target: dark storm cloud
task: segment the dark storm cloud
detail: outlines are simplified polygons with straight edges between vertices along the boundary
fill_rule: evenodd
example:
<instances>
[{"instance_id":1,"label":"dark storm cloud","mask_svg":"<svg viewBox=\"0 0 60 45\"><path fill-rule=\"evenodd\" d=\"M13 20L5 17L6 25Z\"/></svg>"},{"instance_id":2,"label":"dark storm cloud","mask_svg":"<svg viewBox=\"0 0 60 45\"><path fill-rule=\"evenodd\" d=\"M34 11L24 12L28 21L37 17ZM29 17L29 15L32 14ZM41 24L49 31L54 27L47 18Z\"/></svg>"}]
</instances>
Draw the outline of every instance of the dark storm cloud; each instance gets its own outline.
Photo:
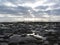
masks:
<instances>
[{"instance_id":1,"label":"dark storm cloud","mask_svg":"<svg viewBox=\"0 0 60 45\"><path fill-rule=\"evenodd\" d=\"M34 15L45 15L45 14L48 14L48 15L57 15L58 16L60 15L60 1L59 0L47 0L47 2L45 2L42 6L41 5L36 7L35 9L37 9L38 11L33 11L33 13ZM48 4L47 6L46 4ZM54 3L54 6L53 3ZM45 3L47 3L45 4ZM52 3L52 4L51 3ZM51 5L50 5L51 4ZM50 8L50 9L49 9Z\"/></svg>"},{"instance_id":2,"label":"dark storm cloud","mask_svg":"<svg viewBox=\"0 0 60 45\"><path fill-rule=\"evenodd\" d=\"M60 8L60 4L58 3L54 5L53 4L52 8Z\"/></svg>"},{"instance_id":3,"label":"dark storm cloud","mask_svg":"<svg viewBox=\"0 0 60 45\"><path fill-rule=\"evenodd\" d=\"M0 9L0 14L5 14L18 15L29 15L29 11L27 11L32 9L32 8L24 6L17 6L17 5L18 4L23 4L29 2L34 2L36 0L31 1L33 0L1 0ZM15 5L18 7L5 6L8 4L7 2L8 2L10 3ZM5 2L5 3L4 4L4 2ZM6 2L6 5L5 4Z\"/></svg>"},{"instance_id":4,"label":"dark storm cloud","mask_svg":"<svg viewBox=\"0 0 60 45\"><path fill-rule=\"evenodd\" d=\"M41 15L42 16L43 15L47 15L45 14L50 15L55 15L59 16L60 14L60 9L55 9L53 10L41 11L42 10L38 11L33 11L33 14L38 16Z\"/></svg>"},{"instance_id":5,"label":"dark storm cloud","mask_svg":"<svg viewBox=\"0 0 60 45\"><path fill-rule=\"evenodd\" d=\"M56 9L52 10L45 11L45 13L47 13L49 15L58 15L56 16L60 15L60 9Z\"/></svg>"},{"instance_id":6,"label":"dark storm cloud","mask_svg":"<svg viewBox=\"0 0 60 45\"><path fill-rule=\"evenodd\" d=\"M4 6L0 6L0 14L9 14L7 13L11 14L9 13L13 14L15 11L8 7Z\"/></svg>"},{"instance_id":7,"label":"dark storm cloud","mask_svg":"<svg viewBox=\"0 0 60 45\"><path fill-rule=\"evenodd\" d=\"M0 6L0 14L9 14L20 15L21 12L21 15L25 15L29 13L28 10L32 9L28 7L19 6L17 7L12 7Z\"/></svg>"},{"instance_id":8,"label":"dark storm cloud","mask_svg":"<svg viewBox=\"0 0 60 45\"><path fill-rule=\"evenodd\" d=\"M47 6L39 6L34 8L37 9L39 11L45 10L49 7Z\"/></svg>"}]
</instances>

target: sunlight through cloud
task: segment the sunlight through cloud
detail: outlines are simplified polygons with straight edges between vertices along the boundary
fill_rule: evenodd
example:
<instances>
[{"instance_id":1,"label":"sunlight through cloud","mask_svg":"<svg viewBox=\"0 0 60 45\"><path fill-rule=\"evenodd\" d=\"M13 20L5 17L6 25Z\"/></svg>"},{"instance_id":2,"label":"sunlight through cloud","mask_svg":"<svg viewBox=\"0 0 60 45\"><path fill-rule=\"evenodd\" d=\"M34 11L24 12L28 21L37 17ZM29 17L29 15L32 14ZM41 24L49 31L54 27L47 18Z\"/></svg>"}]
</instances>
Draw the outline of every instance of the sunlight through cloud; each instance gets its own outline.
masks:
<instances>
[{"instance_id":1,"label":"sunlight through cloud","mask_svg":"<svg viewBox=\"0 0 60 45\"><path fill-rule=\"evenodd\" d=\"M58 21L60 16L60 1L58 0L0 0L0 17L3 17L5 20L5 16L6 17L10 19L9 17L15 17L26 18L38 18L42 19L46 21L49 21L47 20L52 21L53 20ZM17 18L13 18L16 19L17 19ZM55 17L54 18L54 16L55 16ZM58 18L57 19L57 17L58 17ZM20 19L18 19L18 20L19 20ZM29 20L30 20L31 19L29 19ZM33 20L32 19L32 21L33 21Z\"/></svg>"}]
</instances>

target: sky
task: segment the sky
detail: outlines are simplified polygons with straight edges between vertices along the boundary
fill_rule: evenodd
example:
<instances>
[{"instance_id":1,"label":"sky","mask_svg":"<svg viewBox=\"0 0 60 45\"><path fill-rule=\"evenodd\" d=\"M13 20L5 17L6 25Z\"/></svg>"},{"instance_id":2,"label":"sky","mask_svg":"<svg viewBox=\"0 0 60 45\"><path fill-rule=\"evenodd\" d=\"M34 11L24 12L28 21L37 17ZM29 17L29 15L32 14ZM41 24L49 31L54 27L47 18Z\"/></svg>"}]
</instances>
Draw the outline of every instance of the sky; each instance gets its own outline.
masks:
<instances>
[{"instance_id":1,"label":"sky","mask_svg":"<svg viewBox=\"0 0 60 45\"><path fill-rule=\"evenodd\" d=\"M37 18L44 19L51 21L60 21L60 1L58 0L0 0L0 21L9 21L16 20L16 21L20 19L21 18ZM13 17L13 18L12 19L12 17ZM48 19L46 19L46 18L47 18Z\"/></svg>"}]
</instances>

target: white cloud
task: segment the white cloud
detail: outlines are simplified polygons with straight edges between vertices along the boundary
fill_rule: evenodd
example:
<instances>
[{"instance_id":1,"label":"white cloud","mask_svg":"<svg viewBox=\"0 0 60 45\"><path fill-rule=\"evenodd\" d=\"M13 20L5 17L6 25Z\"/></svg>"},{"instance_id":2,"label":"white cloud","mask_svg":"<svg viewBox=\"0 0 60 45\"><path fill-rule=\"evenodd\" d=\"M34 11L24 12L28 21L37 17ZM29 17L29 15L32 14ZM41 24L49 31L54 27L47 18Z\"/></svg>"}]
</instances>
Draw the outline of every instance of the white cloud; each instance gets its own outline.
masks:
<instances>
[{"instance_id":1,"label":"white cloud","mask_svg":"<svg viewBox=\"0 0 60 45\"><path fill-rule=\"evenodd\" d=\"M29 18L30 16L34 18L38 18L38 17L42 18L42 17L46 18L51 17L51 21L53 18L53 20L58 20L57 16L59 16L60 16L60 11L59 13L60 9L60 0L0 0L0 17L5 17L3 18L7 17L18 17L25 18L25 17ZM54 17L55 14L56 16ZM50 16L51 14L52 16ZM10 19L11 18L9 18L9 19ZM55 18L56 18L57 19L55 19ZM44 19L43 18L43 20L44 20Z\"/></svg>"},{"instance_id":2,"label":"white cloud","mask_svg":"<svg viewBox=\"0 0 60 45\"><path fill-rule=\"evenodd\" d=\"M23 16L18 16L20 15L16 16L18 15L12 15L8 14L4 15L0 14L0 17L5 17L3 18L8 17L6 18L11 17L16 18L14 17L20 18L18 17L23 18Z\"/></svg>"},{"instance_id":3,"label":"white cloud","mask_svg":"<svg viewBox=\"0 0 60 45\"><path fill-rule=\"evenodd\" d=\"M36 2L34 3L28 3L28 2L21 5L26 6L28 6L32 8L34 8L38 6L40 6L44 4L45 1L46 3L46 0L42 1L44 0L36 0Z\"/></svg>"},{"instance_id":4,"label":"white cloud","mask_svg":"<svg viewBox=\"0 0 60 45\"><path fill-rule=\"evenodd\" d=\"M17 5L15 5L10 2L8 2L4 3L5 6L10 7L17 7Z\"/></svg>"}]
</instances>

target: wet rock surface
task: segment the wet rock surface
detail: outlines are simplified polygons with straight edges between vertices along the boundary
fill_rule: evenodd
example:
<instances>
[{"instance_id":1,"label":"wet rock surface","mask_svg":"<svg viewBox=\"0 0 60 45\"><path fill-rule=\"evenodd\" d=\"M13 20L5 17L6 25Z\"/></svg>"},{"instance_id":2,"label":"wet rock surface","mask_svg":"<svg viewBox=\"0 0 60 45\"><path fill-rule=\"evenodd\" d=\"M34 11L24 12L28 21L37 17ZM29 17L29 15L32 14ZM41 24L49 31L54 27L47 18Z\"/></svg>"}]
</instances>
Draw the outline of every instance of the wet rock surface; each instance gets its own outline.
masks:
<instances>
[{"instance_id":1,"label":"wet rock surface","mask_svg":"<svg viewBox=\"0 0 60 45\"><path fill-rule=\"evenodd\" d=\"M58 22L1 22L0 25L0 45L60 45L60 23Z\"/></svg>"}]
</instances>

